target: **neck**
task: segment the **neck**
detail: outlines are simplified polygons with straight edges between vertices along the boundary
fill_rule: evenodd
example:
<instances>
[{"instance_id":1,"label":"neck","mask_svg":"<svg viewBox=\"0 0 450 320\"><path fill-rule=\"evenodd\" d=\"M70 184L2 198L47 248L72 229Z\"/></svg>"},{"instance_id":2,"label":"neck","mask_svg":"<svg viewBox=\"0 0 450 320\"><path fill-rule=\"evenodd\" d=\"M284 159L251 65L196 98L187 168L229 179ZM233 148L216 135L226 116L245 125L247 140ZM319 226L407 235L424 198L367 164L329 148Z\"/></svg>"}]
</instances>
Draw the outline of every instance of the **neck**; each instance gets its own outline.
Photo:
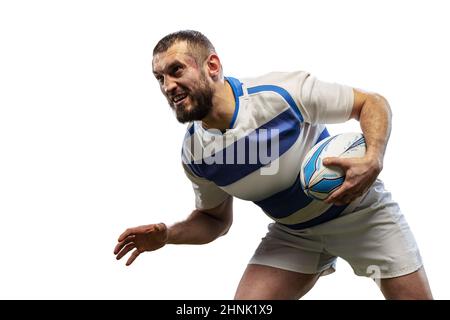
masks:
<instances>
[{"instance_id":1,"label":"neck","mask_svg":"<svg viewBox=\"0 0 450 320\"><path fill-rule=\"evenodd\" d=\"M228 82L224 80L219 82L216 86L214 95L213 100L213 106L210 112L206 117L202 119L202 126L206 129L217 129L223 132L230 128L230 124L234 113L235 107L235 101L233 92Z\"/></svg>"}]
</instances>

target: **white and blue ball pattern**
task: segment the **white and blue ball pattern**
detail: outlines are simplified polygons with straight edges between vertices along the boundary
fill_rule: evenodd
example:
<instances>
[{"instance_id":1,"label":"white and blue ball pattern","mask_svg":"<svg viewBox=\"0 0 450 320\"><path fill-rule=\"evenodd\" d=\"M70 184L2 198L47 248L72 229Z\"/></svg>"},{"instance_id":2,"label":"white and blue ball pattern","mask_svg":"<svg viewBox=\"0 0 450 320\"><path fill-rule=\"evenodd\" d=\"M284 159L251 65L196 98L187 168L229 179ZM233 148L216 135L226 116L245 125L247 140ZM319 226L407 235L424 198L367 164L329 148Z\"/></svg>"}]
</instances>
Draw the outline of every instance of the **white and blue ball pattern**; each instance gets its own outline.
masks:
<instances>
[{"instance_id":1,"label":"white and blue ball pattern","mask_svg":"<svg viewBox=\"0 0 450 320\"><path fill-rule=\"evenodd\" d=\"M322 164L323 159L329 157L351 158L364 157L366 150L366 146L364 136L360 133L344 133L324 139L313 147L306 155L302 164L300 175L301 183L304 192L310 197L319 200L324 200L333 192L342 185L345 179L345 174L341 168L334 166L327 167Z\"/></svg>"}]
</instances>

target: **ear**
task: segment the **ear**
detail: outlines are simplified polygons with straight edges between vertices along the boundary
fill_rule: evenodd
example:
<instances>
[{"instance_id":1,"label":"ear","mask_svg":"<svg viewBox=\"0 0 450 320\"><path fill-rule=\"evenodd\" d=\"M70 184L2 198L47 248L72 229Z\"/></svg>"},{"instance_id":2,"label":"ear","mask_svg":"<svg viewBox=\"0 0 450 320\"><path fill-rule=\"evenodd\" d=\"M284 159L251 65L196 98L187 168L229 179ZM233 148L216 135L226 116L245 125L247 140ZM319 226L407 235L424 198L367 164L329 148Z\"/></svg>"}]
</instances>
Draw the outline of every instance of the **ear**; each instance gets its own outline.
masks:
<instances>
[{"instance_id":1,"label":"ear","mask_svg":"<svg viewBox=\"0 0 450 320\"><path fill-rule=\"evenodd\" d=\"M217 54L213 53L214 54L210 54L206 60L207 67L207 71L210 77L214 80L218 80L221 76L221 69L222 69L220 60Z\"/></svg>"}]
</instances>

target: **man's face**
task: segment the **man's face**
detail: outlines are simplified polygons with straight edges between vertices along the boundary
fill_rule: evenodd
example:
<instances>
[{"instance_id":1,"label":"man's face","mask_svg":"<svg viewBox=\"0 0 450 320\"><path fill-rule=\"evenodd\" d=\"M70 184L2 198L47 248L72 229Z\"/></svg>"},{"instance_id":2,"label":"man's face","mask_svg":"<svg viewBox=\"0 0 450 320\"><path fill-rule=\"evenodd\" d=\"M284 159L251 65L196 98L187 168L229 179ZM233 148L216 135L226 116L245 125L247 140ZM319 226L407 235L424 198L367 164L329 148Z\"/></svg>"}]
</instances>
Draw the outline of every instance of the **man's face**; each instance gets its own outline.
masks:
<instances>
[{"instance_id":1,"label":"man's face","mask_svg":"<svg viewBox=\"0 0 450 320\"><path fill-rule=\"evenodd\" d=\"M160 89L167 99L171 108L175 111L177 120L182 123L198 120L202 120L208 114L212 108L212 100L214 93L213 88L208 84L206 76L201 65L198 65L195 58L189 54L189 48L186 42L179 42L170 47L167 51L157 54L153 58L153 72L160 85Z\"/></svg>"}]
</instances>

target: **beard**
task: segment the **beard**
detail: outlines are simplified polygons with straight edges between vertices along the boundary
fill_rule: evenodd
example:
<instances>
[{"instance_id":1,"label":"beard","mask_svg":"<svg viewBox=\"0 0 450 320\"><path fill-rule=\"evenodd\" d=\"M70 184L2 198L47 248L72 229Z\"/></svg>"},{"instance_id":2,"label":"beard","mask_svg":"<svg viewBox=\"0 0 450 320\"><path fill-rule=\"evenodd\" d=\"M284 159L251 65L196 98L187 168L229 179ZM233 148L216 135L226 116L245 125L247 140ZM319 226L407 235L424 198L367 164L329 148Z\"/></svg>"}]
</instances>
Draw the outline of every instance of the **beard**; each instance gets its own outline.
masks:
<instances>
[{"instance_id":1,"label":"beard","mask_svg":"<svg viewBox=\"0 0 450 320\"><path fill-rule=\"evenodd\" d=\"M190 105L190 109L187 109L186 102L183 103L176 108L174 104L169 98L169 104L174 111L177 119L180 123L184 123L193 121L197 121L201 120L208 115L213 106L212 99L213 101L214 90L207 84L206 80L203 76L194 90L190 90L184 87L181 88L183 92L187 93L188 95L186 99L189 98Z\"/></svg>"}]
</instances>

